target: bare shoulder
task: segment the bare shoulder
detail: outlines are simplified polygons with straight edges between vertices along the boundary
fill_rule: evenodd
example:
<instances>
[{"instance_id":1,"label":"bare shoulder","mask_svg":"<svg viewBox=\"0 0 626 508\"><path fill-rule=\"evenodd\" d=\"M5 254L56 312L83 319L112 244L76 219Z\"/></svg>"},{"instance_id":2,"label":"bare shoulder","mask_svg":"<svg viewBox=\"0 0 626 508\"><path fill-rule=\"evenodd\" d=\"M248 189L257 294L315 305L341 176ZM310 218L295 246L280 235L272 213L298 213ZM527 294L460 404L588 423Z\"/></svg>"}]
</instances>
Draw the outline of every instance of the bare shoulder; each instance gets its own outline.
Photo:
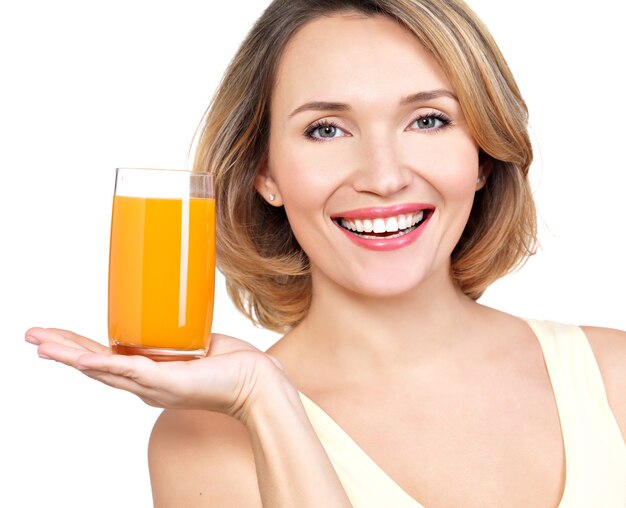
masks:
<instances>
[{"instance_id":1,"label":"bare shoulder","mask_svg":"<svg viewBox=\"0 0 626 508\"><path fill-rule=\"evenodd\" d=\"M622 431L622 435L626 437L626 332L613 329L583 326L582 328L588 338L603 377L610 405L617 419Z\"/></svg>"},{"instance_id":2,"label":"bare shoulder","mask_svg":"<svg viewBox=\"0 0 626 508\"><path fill-rule=\"evenodd\" d=\"M156 422L150 438L148 457L154 504L155 508L165 508L183 506L190 508L203 507L253 507L261 505L251 444L245 427L238 421L222 414L205 411L164 410Z\"/></svg>"}]
</instances>

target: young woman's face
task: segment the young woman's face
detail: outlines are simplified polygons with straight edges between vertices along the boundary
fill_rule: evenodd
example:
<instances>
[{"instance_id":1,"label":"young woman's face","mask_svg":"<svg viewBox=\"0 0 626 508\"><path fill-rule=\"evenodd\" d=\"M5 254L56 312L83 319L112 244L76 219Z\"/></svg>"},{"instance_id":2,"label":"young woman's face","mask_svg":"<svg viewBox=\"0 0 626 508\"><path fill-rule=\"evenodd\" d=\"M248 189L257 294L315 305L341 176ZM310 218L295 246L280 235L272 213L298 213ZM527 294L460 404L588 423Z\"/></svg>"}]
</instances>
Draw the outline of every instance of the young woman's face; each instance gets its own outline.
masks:
<instances>
[{"instance_id":1,"label":"young woman's face","mask_svg":"<svg viewBox=\"0 0 626 508\"><path fill-rule=\"evenodd\" d=\"M469 217L479 175L478 148L471 136L451 85L440 67L413 35L389 18L344 14L316 19L303 27L290 41L280 61L271 107L271 126L268 164L257 177L257 187L267 200L269 193L276 194L275 205L284 205L293 232L310 259L314 277L323 277L361 294L384 296L406 292L432 276L449 279L450 256Z\"/></svg>"}]
</instances>

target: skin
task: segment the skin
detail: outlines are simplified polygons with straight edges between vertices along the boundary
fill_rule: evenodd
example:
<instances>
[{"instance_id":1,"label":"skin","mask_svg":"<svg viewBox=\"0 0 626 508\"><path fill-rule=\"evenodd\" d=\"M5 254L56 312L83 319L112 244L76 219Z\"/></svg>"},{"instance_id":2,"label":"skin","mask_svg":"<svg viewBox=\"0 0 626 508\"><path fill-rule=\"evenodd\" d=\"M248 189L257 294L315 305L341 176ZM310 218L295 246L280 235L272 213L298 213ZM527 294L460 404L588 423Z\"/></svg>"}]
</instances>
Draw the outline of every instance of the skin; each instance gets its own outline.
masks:
<instances>
[{"instance_id":1,"label":"skin","mask_svg":"<svg viewBox=\"0 0 626 508\"><path fill-rule=\"evenodd\" d=\"M156 506L261 506L266 470L259 468L257 435L271 435L264 426L279 426L282 415L293 423L281 430L288 441L305 425L287 404L267 402L277 393L290 393L294 386L318 404L410 495L429 508L461 506L555 507L562 496L565 474L562 437L554 397L539 345L525 321L482 306L465 297L449 276L450 254L464 227L475 192L481 189L476 177L487 172L478 165L478 152L456 100L446 97L400 105L402 98L423 90L452 90L443 72L409 33L388 19L345 14L318 19L305 26L291 39L281 61L272 101L269 163L260 169L255 185L262 196L275 195L272 205L285 207L293 230L312 263L313 301L306 319L264 354L235 339L215 335L209 358L183 364L156 364L144 358L111 356L105 347L67 331L30 329L26 339L39 345L39 355L71 365L102 382L136 393L148 403L168 408L154 427L150 448L150 467ZM352 244L330 219L335 213L358 208L410 202L432 202L436 210L422 237L406 248L380 254ZM604 379L609 400L622 432L626 436L626 332L585 327ZM343 506L331 473L309 454L301 463L321 465L319 480L334 497L321 506ZM336 125L332 140L314 141L302 134L320 118ZM452 122L446 128L416 129L415 118L435 112L445 114ZM310 101L341 102L349 108L292 112Z\"/></svg>"}]
</instances>

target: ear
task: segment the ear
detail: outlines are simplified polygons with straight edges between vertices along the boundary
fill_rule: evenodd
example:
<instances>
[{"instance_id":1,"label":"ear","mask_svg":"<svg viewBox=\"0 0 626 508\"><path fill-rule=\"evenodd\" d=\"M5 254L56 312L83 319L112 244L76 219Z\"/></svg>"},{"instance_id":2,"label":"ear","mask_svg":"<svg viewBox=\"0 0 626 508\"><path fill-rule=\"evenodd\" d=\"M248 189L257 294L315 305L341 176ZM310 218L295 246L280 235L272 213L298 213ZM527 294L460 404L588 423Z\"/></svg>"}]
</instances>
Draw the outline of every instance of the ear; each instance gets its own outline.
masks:
<instances>
[{"instance_id":1,"label":"ear","mask_svg":"<svg viewBox=\"0 0 626 508\"><path fill-rule=\"evenodd\" d=\"M272 206L279 207L283 205L282 197L268 167L267 160L260 165L254 180L254 185L257 191L266 202Z\"/></svg>"},{"instance_id":2,"label":"ear","mask_svg":"<svg viewBox=\"0 0 626 508\"><path fill-rule=\"evenodd\" d=\"M479 170L478 177L476 183L476 191L480 190L484 187L491 172L493 168L493 158L481 150L480 149L479 156Z\"/></svg>"}]
</instances>

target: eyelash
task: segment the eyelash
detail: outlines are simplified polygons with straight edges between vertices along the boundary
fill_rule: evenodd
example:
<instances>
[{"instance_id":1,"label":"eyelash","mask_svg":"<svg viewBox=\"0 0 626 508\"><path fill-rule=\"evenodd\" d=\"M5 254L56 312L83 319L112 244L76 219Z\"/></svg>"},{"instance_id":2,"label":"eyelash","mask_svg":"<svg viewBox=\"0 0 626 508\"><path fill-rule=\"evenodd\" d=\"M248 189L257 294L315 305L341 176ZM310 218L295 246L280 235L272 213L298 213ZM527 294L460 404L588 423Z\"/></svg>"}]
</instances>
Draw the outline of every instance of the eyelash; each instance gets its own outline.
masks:
<instances>
[{"instance_id":1,"label":"eyelash","mask_svg":"<svg viewBox=\"0 0 626 508\"><path fill-rule=\"evenodd\" d=\"M305 129L304 135L309 139L316 142L324 142L328 141L334 138L329 138L325 139L312 136L317 129L328 127L332 127L339 128L337 125L330 121L325 119L316 122Z\"/></svg>"},{"instance_id":2,"label":"eyelash","mask_svg":"<svg viewBox=\"0 0 626 508\"><path fill-rule=\"evenodd\" d=\"M452 125L452 120L446 115L440 112L433 112L421 115L414 119L411 123L411 125L418 121L426 119L436 119L441 121L443 125L439 127L428 129L420 129L428 131L432 133L436 133Z\"/></svg>"},{"instance_id":3,"label":"eyelash","mask_svg":"<svg viewBox=\"0 0 626 508\"><path fill-rule=\"evenodd\" d=\"M423 130L432 133L437 133L446 128L452 125L452 120L446 115L440 112L434 112L420 115L409 124L413 125L415 122L426 119L436 119L442 122L443 125L434 128L426 129L414 129L417 130ZM304 135L309 139L316 142L328 142L336 138L325 138L314 137L313 134L317 129L328 127L334 127L340 129L336 124L328 120L324 119L314 123L305 129Z\"/></svg>"}]
</instances>

